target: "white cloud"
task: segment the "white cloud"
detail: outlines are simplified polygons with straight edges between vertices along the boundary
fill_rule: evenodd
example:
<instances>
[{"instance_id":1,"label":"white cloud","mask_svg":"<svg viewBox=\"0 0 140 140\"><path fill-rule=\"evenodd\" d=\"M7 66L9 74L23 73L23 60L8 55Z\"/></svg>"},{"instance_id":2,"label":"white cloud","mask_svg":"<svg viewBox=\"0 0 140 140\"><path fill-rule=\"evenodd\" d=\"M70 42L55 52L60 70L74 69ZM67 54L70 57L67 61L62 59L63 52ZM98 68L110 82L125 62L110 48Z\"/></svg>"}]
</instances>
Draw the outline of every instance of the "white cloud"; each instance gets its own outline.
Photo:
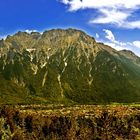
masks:
<instances>
[{"instance_id":1,"label":"white cloud","mask_svg":"<svg viewBox=\"0 0 140 140\"><path fill-rule=\"evenodd\" d=\"M100 37L98 33L96 33L96 39L98 39Z\"/></svg>"},{"instance_id":2,"label":"white cloud","mask_svg":"<svg viewBox=\"0 0 140 140\"><path fill-rule=\"evenodd\" d=\"M139 21L135 21L127 22L123 25L122 26L122 27L129 28L131 29L136 28L140 29L140 19Z\"/></svg>"},{"instance_id":3,"label":"white cloud","mask_svg":"<svg viewBox=\"0 0 140 140\"><path fill-rule=\"evenodd\" d=\"M69 1L67 0L63 0L61 1L65 4L69 4Z\"/></svg>"},{"instance_id":4,"label":"white cloud","mask_svg":"<svg viewBox=\"0 0 140 140\"><path fill-rule=\"evenodd\" d=\"M114 24L118 26L123 26L125 24L125 20L132 14L128 11L129 12L124 12L114 9L108 10L110 9L100 9L101 14L102 15L94 19L90 20L90 23L101 24L107 24L109 23Z\"/></svg>"},{"instance_id":5,"label":"white cloud","mask_svg":"<svg viewBox=\"0 0 140 140\"><path fill-rule=\"evenodd\" d=\"M25 30L25 32L29 33L29 34L33 32L37 32L37 30L27 30L29 29Z\"/></svg>"},{"instance_id":6,"label":"white cloud","mask_svg":"<svg viewBox=\"0 0 140 140\"><path fill-rule=\"evenodd\" d=\"M135 7L140 6L140 0L128 0L130 1L126 0L115 0L117 1L113 0L97 0L99 1L95 0L61 0L61 3L62 1L65 5L66 4L70 5L70 9L73 10L83 9L88 8L104 8L102 7L107 8L119 8L117 7L122 8L126 8L128 9L133 8L137 8Z\"/></svg>"},{"instance_id":7,"label":"white cloud","mask_svg":"<svg viewBox=\"0 0 140 140\"><path fill-rule=\"evenodd\" d=\"M102 30L106 33L105 39L106 38L111 41L114 42L115 40L115 38L112 32L112 31L105 29Z\"/></svg>"},{"instance_id":8,"label":"white cloud","mask_svg":"<svg viewBox=\"0 0 140 140\"><path fill-rule=\"evenodd\" d=\"M123 50L124 49L133 51L133 52L139 56L140 56L140 40L129 42L123 42L116 40L115 36L112 32L112 31L107 29L103 29L103 30L105 33L105 38L108 39L107 41L101 40L98 42L102 42L107 45L112 47L113 48L117 50Z\"/></svg>"},{"instance_id":9,"label":"white cloud","mask_svg":"<svg viewBox=\"0 0 140 140\"><path fill-rule=\"evenodd\" d=\"M129 49L123 46L117 45L116 43L110 42L104 42L104 44L105 44L112 47L113 48L119 51L120 50Z\"/></svg>"},{"instance_id":10,"label":"white cloud","mask_svg":"<svg viewBox=\"0 0 140 140\"><path fill-rule=\"evenodd\" d=\"M69 11L76 11L80 9L85 9L89 8L92 9L96 9L99 13L99 15L95 18L90 20L90 23L97 24L114 24L118 26L118 27L129 28L140 28L140 20L133 20L133 15L139 8L140 10L140 0L61 0L61 2L69 6ZM128 20L128 18L130 19L131 17L131 21Z\"/></svg>"},{"instance_id":11,"label":"white cloud","mask_svg":"<svg viewBox=\"0 0 140 140\"><path fill-rule=\"evenodd\" d=\"M140 48L140 41L134 41L133 44L135 47Z\"/></svg>"},{"instance_id":12,"label":"white cloud","mask_svg":"<svg viewBox=\"0 0 140 140\"><path fill-rule=\"evenodd\" d=\"M130 49L129 47L132 46L132 43L128 42L123 42L116 40L114 35L111 30L105 29L102 30L105 32L105 38L109 40L107 41L103 41L104 43L105 44L110 46L117 50Z\"/></svg>"}]
</instances>

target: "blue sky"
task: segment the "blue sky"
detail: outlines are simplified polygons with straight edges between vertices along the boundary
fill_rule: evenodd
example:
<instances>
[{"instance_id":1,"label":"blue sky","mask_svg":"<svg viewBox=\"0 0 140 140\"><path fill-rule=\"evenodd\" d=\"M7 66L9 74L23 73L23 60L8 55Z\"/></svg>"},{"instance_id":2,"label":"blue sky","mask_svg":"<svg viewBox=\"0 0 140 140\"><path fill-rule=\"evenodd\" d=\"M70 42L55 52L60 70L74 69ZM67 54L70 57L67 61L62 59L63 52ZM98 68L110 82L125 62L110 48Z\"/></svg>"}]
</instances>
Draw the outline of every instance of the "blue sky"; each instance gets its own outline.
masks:
<instances>
[{"instance_id":1,"label":"blue sky","mask_svg":"<svg viewBox=\"0 0 140 140\"><path fill-rule=\"evenodd\" d=\"M36 30L42 32L42 31L54 28L67 28L71 27L80 29L86 32L90 35L96 38L97 41L101 41L113 47L118 50L123 49L129 49L133 51L140 56L140 0L116 0L118 1L110 0L53 0L0 0L0 38L4 38L7 34L12 34L20 30L25 31Z\"/></svg>"}]
</instances>

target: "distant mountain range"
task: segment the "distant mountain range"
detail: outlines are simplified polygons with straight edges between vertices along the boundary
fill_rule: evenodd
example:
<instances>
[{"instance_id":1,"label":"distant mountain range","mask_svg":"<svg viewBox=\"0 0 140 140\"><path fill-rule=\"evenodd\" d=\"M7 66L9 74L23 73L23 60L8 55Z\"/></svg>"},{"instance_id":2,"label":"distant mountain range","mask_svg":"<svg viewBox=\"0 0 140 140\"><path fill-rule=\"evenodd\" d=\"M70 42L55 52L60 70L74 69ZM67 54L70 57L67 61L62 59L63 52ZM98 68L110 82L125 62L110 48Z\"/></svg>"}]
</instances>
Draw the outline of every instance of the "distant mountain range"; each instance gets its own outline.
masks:
<instances>
[{"instance_id":1,"label":"distant mountain range","mask_svg":"<svg viewBox=\"0 0 140 140\"><path fill-rule=\"evenodd\" d=\"M125 103L138 102L140 101L140 58L132 52L127 50L117 51L114 49L101 43L97 43L94 38L81 31L74 29L69 29L65 30L59 29L46 31L41 34L37 32L28 33L24 32L19 32L12 36L8 36L5 40L0 40L0 103L7 104L13 104L52 103L71 103L94 104L100 103L121 102Z\"/></svg>"}]
</instances>

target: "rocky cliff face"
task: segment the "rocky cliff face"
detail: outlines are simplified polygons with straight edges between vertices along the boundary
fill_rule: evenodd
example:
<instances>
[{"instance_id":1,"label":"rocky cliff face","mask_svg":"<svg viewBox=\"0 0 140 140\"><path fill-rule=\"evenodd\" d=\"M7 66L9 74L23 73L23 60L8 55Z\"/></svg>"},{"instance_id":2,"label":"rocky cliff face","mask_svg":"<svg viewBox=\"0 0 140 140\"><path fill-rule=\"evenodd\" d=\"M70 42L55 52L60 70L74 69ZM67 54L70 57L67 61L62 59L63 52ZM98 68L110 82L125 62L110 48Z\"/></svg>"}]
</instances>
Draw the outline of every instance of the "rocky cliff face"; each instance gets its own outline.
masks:
<instances>
[{"instance_id":1,"label":"rocky cliff face","mask_svg":"<svg viewBox=\"0 0 140 140\"><path fill-rule=\"evenodd\" d=\"M140 98L140 62L140 58L126 50L118 52L110 47L100 43L96 43L95 39L87 35L83 32L78 30L72 29L64 30L58 29L54 30L46 31L42 34L35 32L29 34L25 32L19 32L12 36L8 36L6 40L1 40L0 43L0 101L3 103L27 103L60 102L95 103L122 102L138 102Z\"/></svg>"}]
</instances>

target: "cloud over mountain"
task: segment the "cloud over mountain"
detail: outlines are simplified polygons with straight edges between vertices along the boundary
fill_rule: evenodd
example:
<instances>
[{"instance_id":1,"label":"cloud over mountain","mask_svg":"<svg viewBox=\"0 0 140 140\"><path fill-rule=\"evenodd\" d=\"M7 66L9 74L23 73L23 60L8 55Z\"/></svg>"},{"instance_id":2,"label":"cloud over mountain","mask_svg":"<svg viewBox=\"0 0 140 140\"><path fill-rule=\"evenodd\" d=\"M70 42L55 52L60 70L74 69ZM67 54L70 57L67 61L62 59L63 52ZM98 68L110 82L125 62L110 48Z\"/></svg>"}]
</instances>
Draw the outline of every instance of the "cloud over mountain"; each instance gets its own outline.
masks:
<instances>
[{"instance_id":1,"label":"cloud over mountain","mask_svg":"<svg viewBox=\"0 0 140 140\"><path fill-rule=\"evenodd\" d=\"M111 30L107 29L103 29L104 35L105 36L100 37L100 33L95 33L99 36L97 38L96 36L97 42L104 42L104 44L105 44L112 47L117 50L125 50L123 49L128 50L134 51L139 57L140 55L139 49L140 47L140 41L138 40L134 40L130 42L128 41L122 41L118 40L116 36Z\"/></svg>"}]
</instances>

